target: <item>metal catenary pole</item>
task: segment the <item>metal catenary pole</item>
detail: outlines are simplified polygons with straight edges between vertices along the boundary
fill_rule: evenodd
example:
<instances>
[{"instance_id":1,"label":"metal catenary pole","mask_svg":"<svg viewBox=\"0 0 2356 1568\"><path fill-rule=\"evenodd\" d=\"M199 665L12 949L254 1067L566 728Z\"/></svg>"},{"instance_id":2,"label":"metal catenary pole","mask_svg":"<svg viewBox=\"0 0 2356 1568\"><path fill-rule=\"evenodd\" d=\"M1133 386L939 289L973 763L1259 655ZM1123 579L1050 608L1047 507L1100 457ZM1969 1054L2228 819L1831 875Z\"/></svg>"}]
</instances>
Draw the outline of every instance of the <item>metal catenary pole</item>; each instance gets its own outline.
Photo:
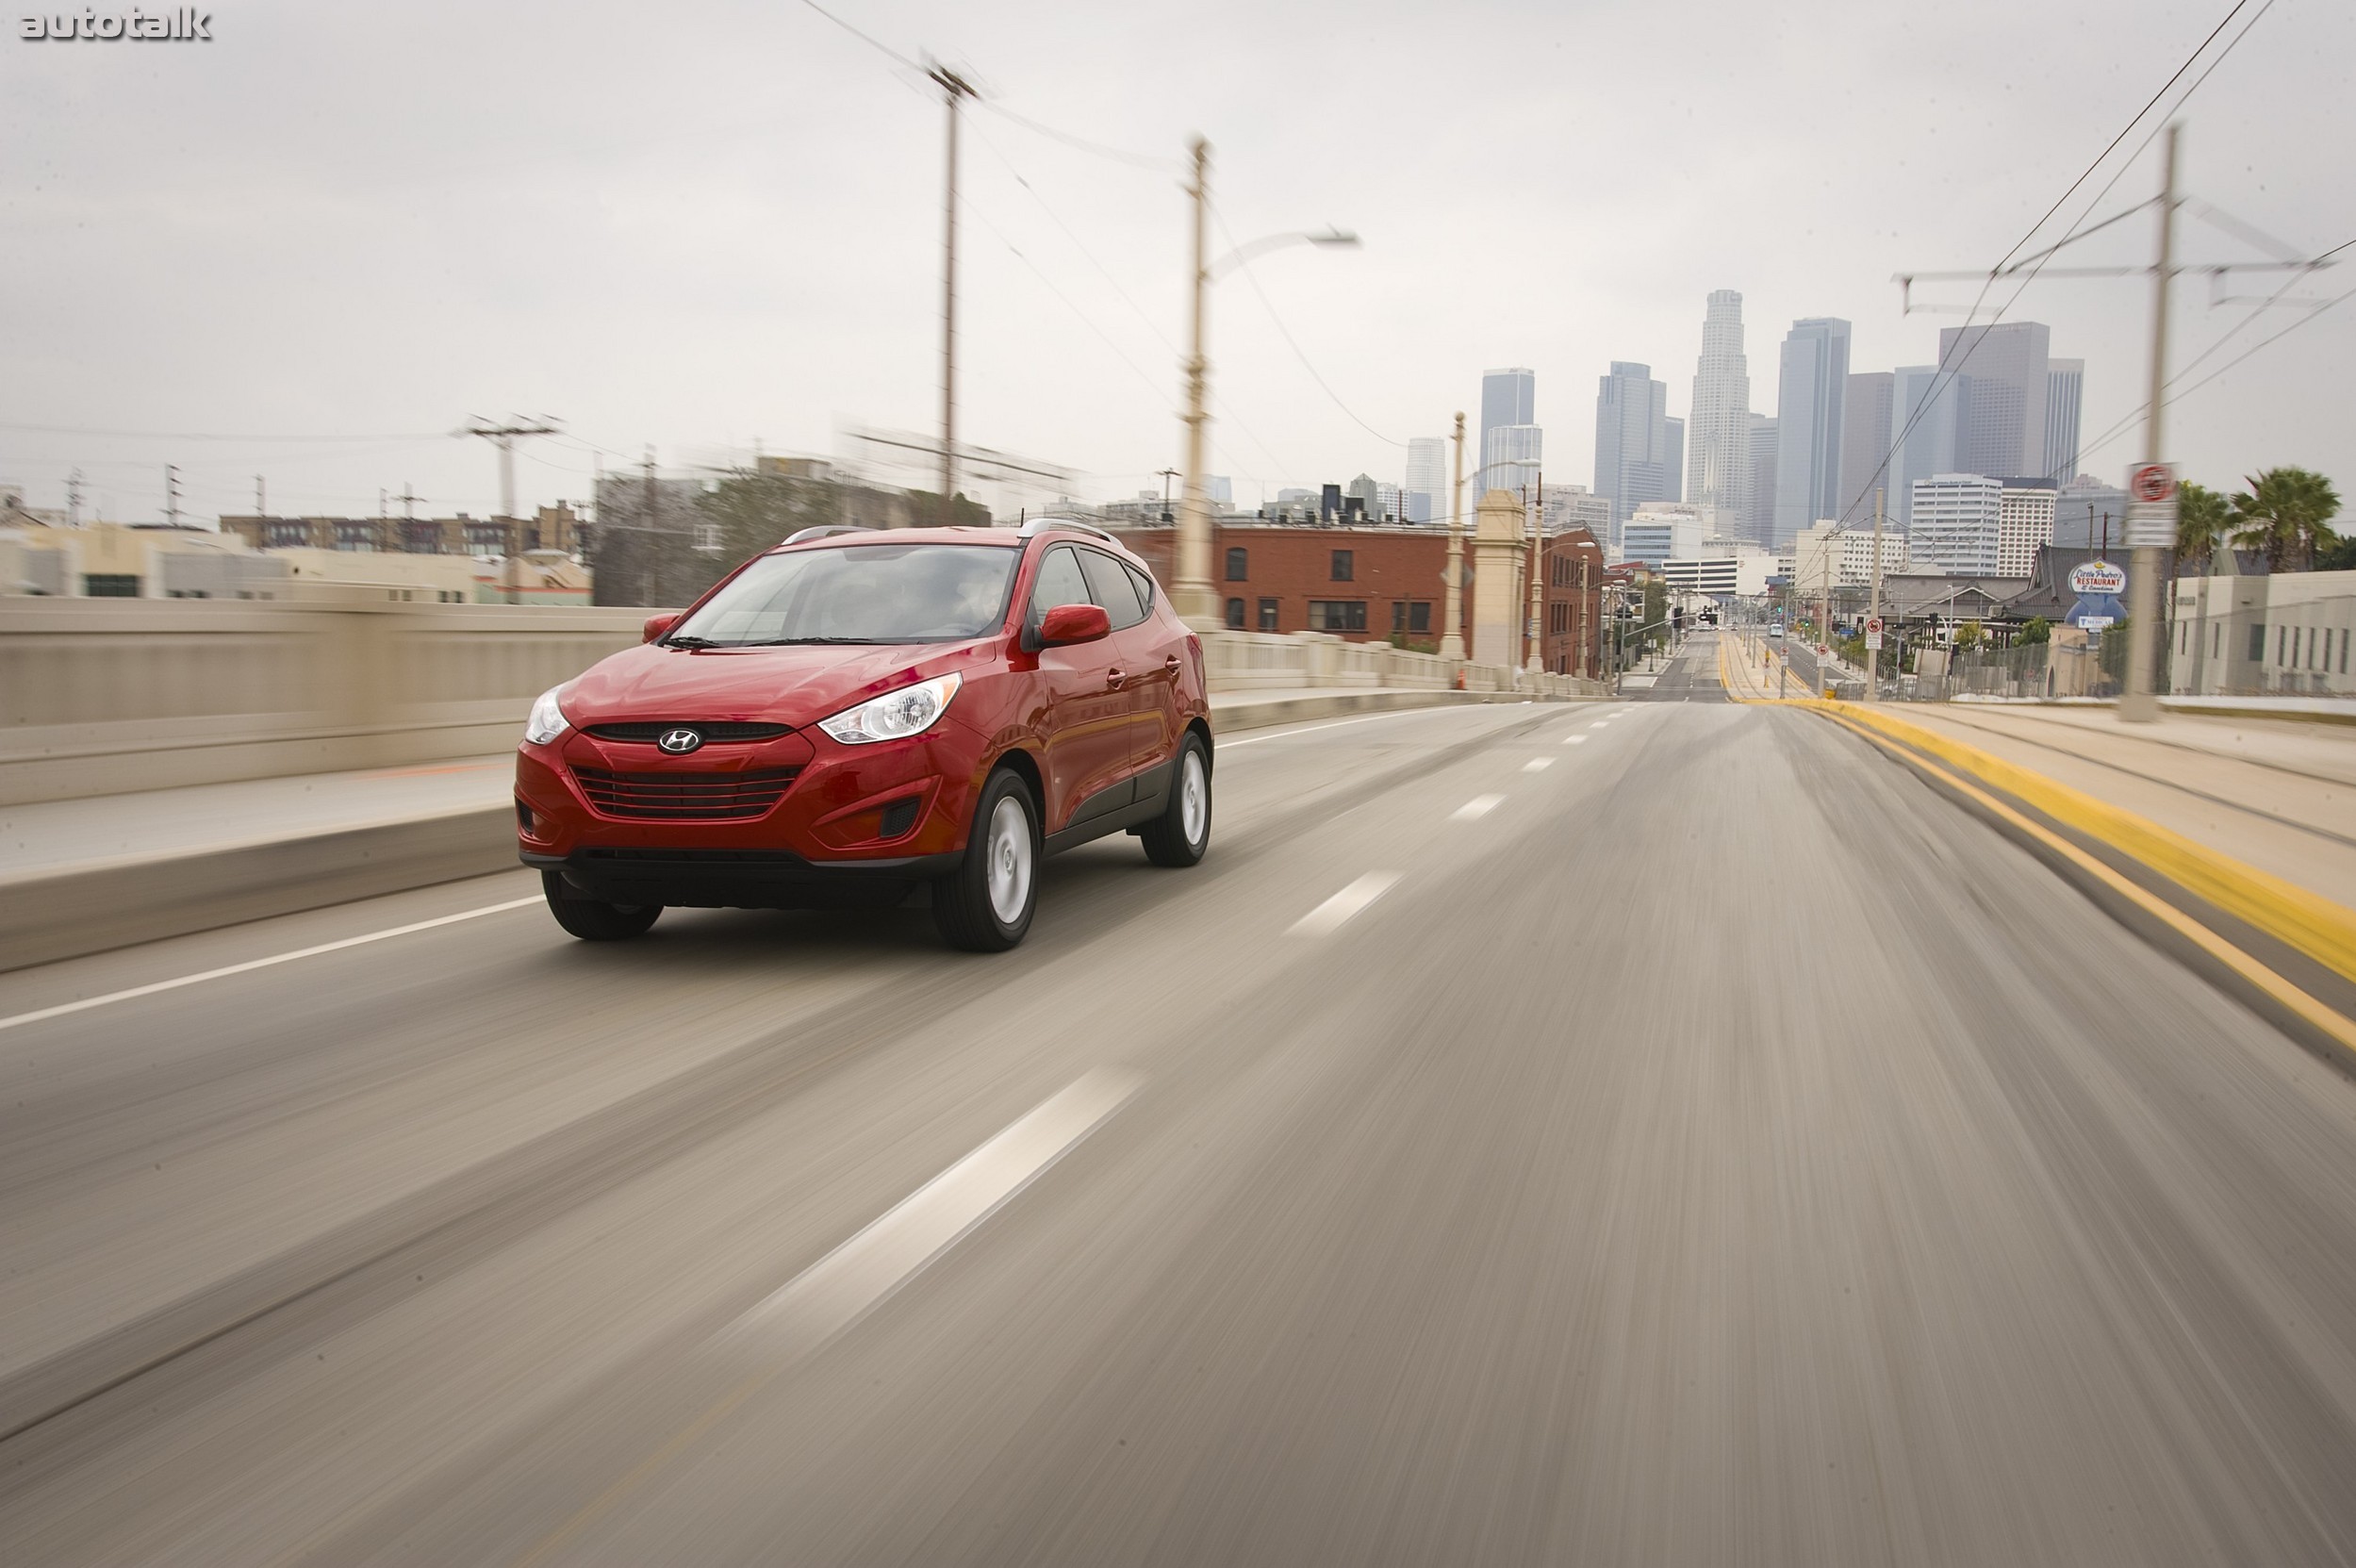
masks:
<instances>
[{"instance_id":1,"label":"metal catenary pole","mask_svg":"<svg viewBox=\"0 0 2356 1568\"><path fill-rule=\"evenodd\" d=\"M1874 629L1880 619L1883 572L1882 544L1884 526L1885 488L1877 487L1876 491L1869 613L1869 631L1873 634L1867 638L1865 701L1869 702L1876 701L1881 634Z\"/></svg>"},{"instance_id":2,"label":"metal catenary pole","mask_svg":"<svg viewBox=\"0 0 2356 1568\"><path fill-rule=\"evenodd\" d=\"M2151 524L2130 521L2129 656L2119 718L2130 722L2155 722L2160 710L2154 691L2161 573L2167 545L2153 538ZM2164 463L2163 429L2176 177L2180 127L2170 124L2163 135L2163 165L2147 424L2147 462Z\"/></svg>"},{"instance_id":3,"label":"metal catenary pole","mask_svg":"<svg viewBox=\"0 0 2356 1568\"><path fill-rule=\"evenodd\" d=\"M1223 624L1211 578L1211 545L1206 478L1207 373L1206 340L1208 285L1208 175L1210 150L1207 140L1197 136L1191 143L1192 181L1187 190L1192 200L1191 335L1186 378L1184 487L1180 504L1175 602L1180 616L1199 630Z\"/></svg>"},{"instance_id":4,"label":"metal catenary pole","mask_svg":"<svg viewBox=\"0 0 2356 1568\"><path fill-rule=\"evenodd\" d=\"M960 97L974 95L974 90L954 72L937 65L928 74L944 89L947 117L946 174L941 473L941 523L954 522L953 502L955 479L955 371L958 143Z\"/></svg>"},{"instance_id":5,"label":"metal catenary pole","mask_svg":"<svg viewBox=\"0 0 2356 1568\"><path fill-rule=\"evenodd\" d=\"M1461 627L1463 577L1462 570L1463 542L1461 521L1461 494L1466 417L1460 410L1455 414L1453 478L1450 493L1449 528L1445 577L1446 596L1441 653L1443 658L1460 660L1465 656Z\"/></svg>"}]
</instances>

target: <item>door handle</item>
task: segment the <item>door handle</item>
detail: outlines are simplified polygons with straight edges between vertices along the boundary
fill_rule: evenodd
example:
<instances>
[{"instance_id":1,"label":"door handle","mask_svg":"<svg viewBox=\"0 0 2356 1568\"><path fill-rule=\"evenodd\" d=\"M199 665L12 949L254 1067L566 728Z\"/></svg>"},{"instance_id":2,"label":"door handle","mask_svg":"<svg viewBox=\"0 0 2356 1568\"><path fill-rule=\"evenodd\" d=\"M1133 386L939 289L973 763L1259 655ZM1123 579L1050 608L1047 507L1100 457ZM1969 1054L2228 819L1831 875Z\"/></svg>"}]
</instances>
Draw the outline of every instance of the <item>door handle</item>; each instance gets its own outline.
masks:
<instances>
[{"instance_id":1,"label":"door handle","mask_svg":"<svg viewBox=\"0 0 2356 1568\"><path fill-rule=\"evenodd\" d=\"M1120 689L1125 684L1127 678L1124 670L1116 667L1108 670L1107 681L1107 689L1113 690Z\"/></svg>"},{"instance_id":2,"label":"door handle","mask_svg":"<svg viewBox=\"0 0 2356 1568\"><path fill-rule=\"evenodd\" d=\"M1176 654L1166 656L1162 666L1166 673L1175 675L1181 669L1181 661Z\"/></svg>"}]
</instances>

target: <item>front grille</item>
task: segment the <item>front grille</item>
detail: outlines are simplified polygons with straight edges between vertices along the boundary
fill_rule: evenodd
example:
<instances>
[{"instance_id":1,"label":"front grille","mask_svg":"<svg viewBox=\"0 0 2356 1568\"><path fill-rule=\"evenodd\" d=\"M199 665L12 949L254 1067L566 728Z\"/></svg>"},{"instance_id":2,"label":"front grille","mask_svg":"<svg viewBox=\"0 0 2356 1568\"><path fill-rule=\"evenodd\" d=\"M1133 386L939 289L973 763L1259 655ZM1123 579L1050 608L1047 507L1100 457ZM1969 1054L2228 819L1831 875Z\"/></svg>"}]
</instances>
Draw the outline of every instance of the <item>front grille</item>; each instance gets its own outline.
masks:
<instances>
[{"instance_id":1,"label":"front grille","mask_svg":"<svg viewBox=\"0 0 2356 1568\"><path fill-rule=\"evenodd\" d=\"M673 720L657 722L634 721L595 724L586 727L586 734L596 738L629 743L655 744L665 733L681 727L696 730L707 744L744 743L776 738L791 733L791 726L766 722Z\"/></svg>"},{"instance_id":2,"label":"front grille","mask_svg":"<svg viewBox=\"0 0 2356 1568\"><path fill-rule=\"evenodd\" d=\"M603 816L632 818L721 820L758 817L774 808L799 770L793 768L728 773L686 772L638 773L579 767L573 771L590 803Z\"/></svg>"}]
</instances>

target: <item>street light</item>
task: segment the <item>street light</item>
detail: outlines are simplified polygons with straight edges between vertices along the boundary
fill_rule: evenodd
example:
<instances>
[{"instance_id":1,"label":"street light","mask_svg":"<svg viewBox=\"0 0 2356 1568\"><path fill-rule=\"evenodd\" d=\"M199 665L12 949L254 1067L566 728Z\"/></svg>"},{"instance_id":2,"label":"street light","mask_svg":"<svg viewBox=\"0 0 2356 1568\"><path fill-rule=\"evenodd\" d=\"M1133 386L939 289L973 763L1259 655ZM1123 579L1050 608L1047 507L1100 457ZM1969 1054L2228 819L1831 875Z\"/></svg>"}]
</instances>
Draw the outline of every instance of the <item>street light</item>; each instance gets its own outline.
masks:
<instances>
[{"instance_id":1,"label":"street light","mask_svg":"<svg viewBox=\"0 0 2356 1568\"><path fill-rule=\"evenodd\" d=\"M1209 146L1200 137L1192 144L1194 217L1191 354L1186 365L1187 406L1182 418L1187 427L1184 488L1179 516L1174 602L1181 618L1198 631L1217 630L1225 625L1211 577L1211 533L1205 482L1205 427L1208 418L1206 325L1208 289L1217 278L1260 254L1295 244L1355 248L1359 242L1356 235L1334 229L1272 235L1245 243L1211 265L1207 257Z\"/></svg>"}]
</instances>

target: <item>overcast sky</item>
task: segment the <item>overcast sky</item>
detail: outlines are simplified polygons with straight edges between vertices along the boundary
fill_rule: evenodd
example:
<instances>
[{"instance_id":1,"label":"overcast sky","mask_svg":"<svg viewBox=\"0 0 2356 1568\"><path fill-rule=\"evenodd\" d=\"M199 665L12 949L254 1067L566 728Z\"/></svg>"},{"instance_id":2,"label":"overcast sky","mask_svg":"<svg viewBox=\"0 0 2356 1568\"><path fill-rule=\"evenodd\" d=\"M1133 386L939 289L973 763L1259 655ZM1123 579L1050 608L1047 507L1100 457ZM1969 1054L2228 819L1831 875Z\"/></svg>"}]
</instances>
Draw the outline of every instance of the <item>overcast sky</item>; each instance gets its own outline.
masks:
<instances>
[{"instance_id":1,"label":"overcast sky","mask_svg":"<svg viewBox=\"0 0 2356 1568\"><path fill-rule=\"evenodd\" d=\"M1176 463L1188 214L1175 168L1192 133L1212 141L1214 200L1233 239L1336 223L1364 237L1359 252L1289 249L1252 272L1346 412L1304 368L1243 275L1221 284L1212 309L1215 460L1246 505L1280 486L1399 474L1409 436L1443 434L1491 365L1534 366L1550 482L1590 480L1595 381L1612 358L1650 362L1685 414L1707 291L1743 292L1755 408L1772 413L1777 343L1795 316L1848 317L1857 371L1936 360L1940 315L1903 315L1892 272L1991 266L2215 26L2232 0L1534 4L1240 3L998 6L841 0L828 8L901 55L947 60L1007 110L1108 147L1172 160L1162 171L1080 151L984 109L967 119L960 436L1079 470L1085 495L1130 494ZM937 428L943 110L922 77L798 3L330 5L223 0L207 43L41 43L1 40L0 478L54 505L77 465L103 516L157 519L164 462L179 463L192 513L250 510L254 473L267 473L273 512L367 513L407 482L439 513L494 509L497 468L486 444L440 436L470 415L556 415L572 435L532 443L517 469L525 504L585 494L593 460L633 464L649 442L667 465L744 448L830 454L845 426ZM2356 9L2342 0L2276 0L2183 109L2185 190L2301 251L2356 240ZM2316 466L2356 497L2355 300L2175 404L2169 446L2191 476L2220 486L2272 464ZM2038 281L2008 317L2050 322L2055 355L2084 357L2087 439L2135 411L2148 371L2150 280ZM2180 284L2175 363L2203 353L2249 313ZM2147 261L2153 226L2141 216L2069 252L2077 264ZM2192 262L2255 258L2249 242L2188 220L2179 253ZM2152 193L2157 143L2127 169L2097 218ZM2187 383L2304 313L2273 309L2211 355ZM2323 298L2356 288L2355 252L2298 289ZM2141 450L2134 428L2084 463L2112 478ZM2221 291L2263 294L2279 280L2252 273ZM2109 165L2048 231L2084 211ZM329 439L193 440L200 434Z\"/></svg>"}]
</instances>

